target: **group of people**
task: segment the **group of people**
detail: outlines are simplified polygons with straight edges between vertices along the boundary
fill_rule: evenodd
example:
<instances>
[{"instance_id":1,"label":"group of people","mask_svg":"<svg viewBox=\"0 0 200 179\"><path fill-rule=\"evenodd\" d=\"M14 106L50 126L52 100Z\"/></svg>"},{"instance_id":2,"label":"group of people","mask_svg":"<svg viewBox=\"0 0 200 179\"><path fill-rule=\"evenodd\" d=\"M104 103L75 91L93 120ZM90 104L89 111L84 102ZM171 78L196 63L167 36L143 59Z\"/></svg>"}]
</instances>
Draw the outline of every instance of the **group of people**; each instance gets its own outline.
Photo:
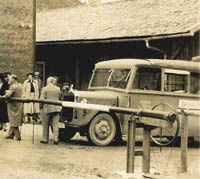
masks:
<instances>
[{"instance_id":1,"label":"group of people","mask_svg":"<svg viewBox=\"0 0 200 179\"><path fill-rule=\"evenodd\" d=\"M58 137L59 135L59 119L60 113L62 108L60 106L49 104L41 104L33 102L25 103L16 102L7 100L9 102L1 101L0 104L0 121L2 129L9 120L10 126L6 139L14 139L14 136L17 140L21 140L21 136L19 128L23 123L23 119L31 120L36 120L41 118L42 122L42 138L40 142L46 144L49 142L49 126L51 125L54 138L54 144L57 145L59 141ZM17 76L13 74L9 73L5 73L0 76L0 96L2 96L6 99L13 97L17 98L34 99L60 100L63 100L62 90L57 85L57 79L54 77L48 77L46 83L45 87L42 86L42 83L39 77L39 72L29 73L28 72L27 77L23 84L22 84L17 81ZM65 84L64 90L70 91L70 86Z\"/></svg>"}]
</instances>

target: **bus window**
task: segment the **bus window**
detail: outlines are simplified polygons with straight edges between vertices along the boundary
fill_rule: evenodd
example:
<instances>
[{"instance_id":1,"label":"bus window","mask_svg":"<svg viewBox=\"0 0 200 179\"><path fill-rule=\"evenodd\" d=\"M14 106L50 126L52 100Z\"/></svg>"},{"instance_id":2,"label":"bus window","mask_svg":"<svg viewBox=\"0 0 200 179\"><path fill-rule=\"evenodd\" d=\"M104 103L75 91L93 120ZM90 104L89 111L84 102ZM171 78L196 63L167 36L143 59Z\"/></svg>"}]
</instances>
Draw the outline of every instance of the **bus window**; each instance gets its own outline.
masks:
<instances>
[{"instance_id":1,"label":"bus window","mask_svg":"<svg viewBox=\"0 0 200 179\"><path fill-rule=\"evenodd\" d=\"M127 85L130 75L130 71L131 73L130 69L114 69L109 80L109 87L111 87L125 89Z\"/></svg>"},{"instance_id":2,"label":"bus window","mask_svg":"<svg viewBox=\"0 0 200 179\"><path fill-rule=\"evenodd\" d=\"M193 94L200 94L200 74L198 73L191 73L190 88L190 92Z\"/></svg>"},{"instance_id":3,"label":"bus window","mask_svg":"<svg viewBox=\"0 0 200 179\"><path fill-rule=\"evenodd\" d=\"M161 70L156 68L139 67L136 72L135 77L133 84L133 88L136 89L153 90L157 90L157 91L161 90Z\"/></svg>"},{"instance_id":4,"label":"bus window","mask_svg":"<svg viewBox=\"0 0 200 179\"><path fill-rule=\"evenodd\" d=\"M185 71L177 70L166 69L165 71L164 84L164 90L170 92L175 92L186 93L187 91L188 82L188 78L189 72Z\"/></svg>"}]
</instances>

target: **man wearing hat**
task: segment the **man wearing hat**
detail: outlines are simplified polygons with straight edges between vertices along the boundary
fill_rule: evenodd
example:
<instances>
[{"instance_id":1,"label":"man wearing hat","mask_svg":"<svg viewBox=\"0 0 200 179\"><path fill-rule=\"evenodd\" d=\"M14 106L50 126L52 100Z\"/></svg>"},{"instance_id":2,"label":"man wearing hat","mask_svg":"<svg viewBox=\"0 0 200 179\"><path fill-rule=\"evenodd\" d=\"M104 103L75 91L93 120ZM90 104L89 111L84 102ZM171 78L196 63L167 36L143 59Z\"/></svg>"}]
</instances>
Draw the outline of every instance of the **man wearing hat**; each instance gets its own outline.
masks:
<instances>
[{"instance_id":1,"label":"man wearing hat","mask_svg":"<svg viewBox=\"0 0 200 179\"><path fill-rule=\"evenodd\" d=\"M42 115L42 140L39 142L47 144L49 141L49 126L51 123L53 130L54 140L54 144L56 145L58 144L59 128L59 114L61 110L61 107L59 106L48 104L44 104L43 107L41 117ZM48 77L47 80L47 84L46 86L42 88L40 99L51 100L61 100L61 93L60 88L55 85L55 78L53 77Z\"/></svg>"},{"instance_id":2,"label":"man wearing hat","mask_svg":"<svg viewBox=\"0 0 200 179\"><path fill-rule=\"evenodd\" d=\"M10 124L10 128L8 134L7 139L14 139L14 135L15 136L17 140L21 140L21 134L20 136L19 126L23 125L22 124L22 120L23 112L22 114L23 108L23 104L18 102L8 102L7 105L8 115ZM8 78L8 82L10 86L8 90L6 92L4 96L4 97L9 98L13 97L20 98L21 98L22 94L22 84L17 82L17 76L13 74L10 74Z\"/></svg>"}]
</instances>

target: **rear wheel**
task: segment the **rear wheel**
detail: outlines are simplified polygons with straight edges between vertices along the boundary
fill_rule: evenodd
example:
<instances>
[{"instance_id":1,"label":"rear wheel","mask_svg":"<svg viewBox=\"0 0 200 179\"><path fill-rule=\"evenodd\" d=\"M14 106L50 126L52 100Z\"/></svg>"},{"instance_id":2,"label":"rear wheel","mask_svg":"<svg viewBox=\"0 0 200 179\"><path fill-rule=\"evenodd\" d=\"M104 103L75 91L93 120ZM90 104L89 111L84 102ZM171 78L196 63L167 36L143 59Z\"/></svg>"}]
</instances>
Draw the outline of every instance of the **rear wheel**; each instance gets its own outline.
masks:
<instances>
[{"instance_id":1,"label":"rear wheel","mask_svg":"<svg viewBox=\"0 0 200 179\"><path fill-rule=\"evenodd\" d=\"M59 140L62 141L67 141L71 139L73 136L74 138L74 134L75 135L77 131L76 132L75 128L70 127L66 127L64 128L60 128L59 131Z\"/></svg>"},{"instance_id":2,"label":"rear wheel","mask_svg":"<svg viewBox=\"0 0 200 179\"><path fill-rule=\"evenodd\" d=\"M179 132L180 124L179 120L178 115L176 115L176 119L173 124L173 128L172 126L167 127L169 126L163 127L159 127L153 130L152 131L151 139L152 139L155 144L162 146L166 146L172 144L176 139ZM163 103L160 103L152 108L152 110L165 111L169 111L176 112L176 111L171 105Z\"/></svg>"},{"instance_id":3,"label":"rear wheel","mask_svg":"<svg viewBox=\"0 0 200 179\"><path fill-rule=\"evenodd\" d=\"M93 118L89 125L88 134L87 132L87 137L89 141L90 142L96 145L100 146L104 146L108 145L112 142L115 137L116 133L116 125L114 120L111 115L110 115L106 113L99 113Z\"/></svg>"}]
</instances>

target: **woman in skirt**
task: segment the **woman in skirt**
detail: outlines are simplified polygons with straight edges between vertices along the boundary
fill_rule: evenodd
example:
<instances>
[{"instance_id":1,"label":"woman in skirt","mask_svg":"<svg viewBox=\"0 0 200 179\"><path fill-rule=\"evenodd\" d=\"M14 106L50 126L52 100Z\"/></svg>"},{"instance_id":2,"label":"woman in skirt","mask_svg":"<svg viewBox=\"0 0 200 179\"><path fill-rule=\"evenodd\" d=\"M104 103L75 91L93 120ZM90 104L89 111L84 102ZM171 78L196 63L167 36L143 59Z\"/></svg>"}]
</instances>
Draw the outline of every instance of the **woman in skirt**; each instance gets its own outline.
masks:
<instances>
[{"instance_id":1,"label":"woman in skirt","mask_svg":"<svg viewBox=\"0 0 200 179\"><path fill-rule=\"evenodd\" d=\"M39 97L39 90L38 83L37 81L33 79L33 73L28 73L27 75L27 79L24 81L23 86L22 97L26 99L38 99ZM38 119L38 115L40 111L39 104L40 103L29 102L31 103L24 103L24 114L28 119L28 123L31 119L36 120Z\"/></svg>"}]
</instances>

